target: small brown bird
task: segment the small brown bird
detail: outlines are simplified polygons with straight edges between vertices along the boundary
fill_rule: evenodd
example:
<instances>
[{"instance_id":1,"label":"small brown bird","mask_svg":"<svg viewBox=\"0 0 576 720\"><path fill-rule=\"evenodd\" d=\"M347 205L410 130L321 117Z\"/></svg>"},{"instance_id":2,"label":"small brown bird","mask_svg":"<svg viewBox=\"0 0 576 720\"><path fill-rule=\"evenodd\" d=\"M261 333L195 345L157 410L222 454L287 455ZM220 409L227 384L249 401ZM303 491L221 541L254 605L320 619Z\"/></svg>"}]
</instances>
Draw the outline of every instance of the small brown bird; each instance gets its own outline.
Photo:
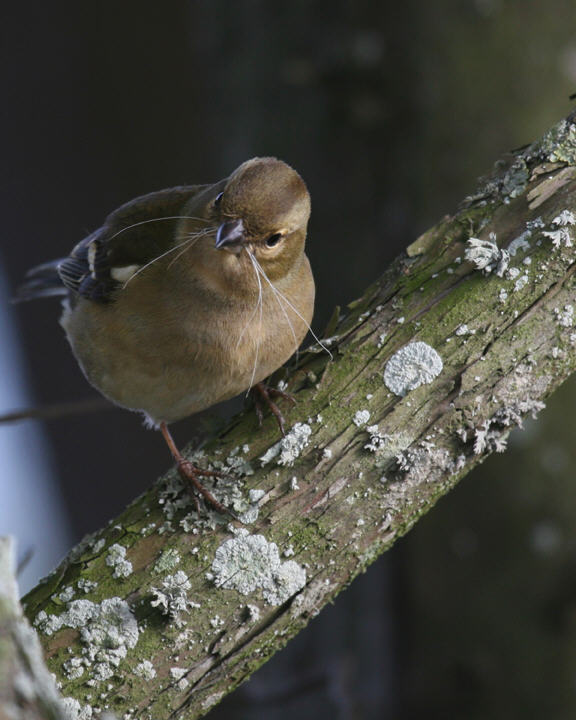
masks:
<instances>
[{"instance_id":1,"label":"small brown bird","mask_svg":"<svg viewBox=\"0 0 576 720\"><path fill-rule=\"evenodd\" d=\"M230 177L213 185L175 187L136 198L109 215L102 227L80 242L68 257L32 268L18 294L19 301L52 295L66 295L61 323L80 366L91 384L117 405L144 413L149 424L160 429L177 463L181 475L217 510L226 510L199 481L199 476L213 474L191 465L179 452L166 425L252 388L260 418L263 404L269 405L283 430L282 416L273 399L285 395L261 383L297 350L311 324L315 290L310 264L304 251L311 198L298 172L276 158L254 158L242 164Z\"/></svg>"}]
</instances>

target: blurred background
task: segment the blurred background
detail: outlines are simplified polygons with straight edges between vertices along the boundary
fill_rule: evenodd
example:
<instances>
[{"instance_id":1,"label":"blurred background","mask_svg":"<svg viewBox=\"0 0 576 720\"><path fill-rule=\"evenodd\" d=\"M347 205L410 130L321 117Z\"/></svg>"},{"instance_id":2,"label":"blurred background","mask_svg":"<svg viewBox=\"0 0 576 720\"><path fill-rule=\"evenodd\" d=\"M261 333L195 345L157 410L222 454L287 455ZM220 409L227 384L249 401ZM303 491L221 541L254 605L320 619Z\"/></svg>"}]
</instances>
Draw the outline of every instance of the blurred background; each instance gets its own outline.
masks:
<instances>
[{"instance_id":1,"label":"blurred background","mask_svg":"<svg viewBox=\"0 0 576 720\"><path fill-rule=\"evenodd\" d=\"M460 201L503 152L532 141L574 108L568 96L576 90L576 1L464 0L386 2L313 0L271 3L260 0L149 1L36 3L5 3L2 10L2 233L0 243L0 411L93 397L58 328L58 301L12 306L7 300L29 266L63 255L118 205L140 194L178 184L217 181L251 155L277 155L299 169L314 199L308 247L319 289L314 328L321 332L334 306L355 299L399 251ZM215 720L282 720L299 716L346 720L435 718L574 718L576 711L576 451L573 428L576 383L562 387L538 421L513 437L509 454L493 458L469 476L401 541L249 682L209 714ZM0 427L0 533L16 533L21 557L32 555L21 578L25 590L47 572L74 541L105 523L170 464L162 439L146 433L136 415L111 408L99 413ZM176 439L183 441L196 433L198 419L176 425Z\"/></svg>"}]
</instances>

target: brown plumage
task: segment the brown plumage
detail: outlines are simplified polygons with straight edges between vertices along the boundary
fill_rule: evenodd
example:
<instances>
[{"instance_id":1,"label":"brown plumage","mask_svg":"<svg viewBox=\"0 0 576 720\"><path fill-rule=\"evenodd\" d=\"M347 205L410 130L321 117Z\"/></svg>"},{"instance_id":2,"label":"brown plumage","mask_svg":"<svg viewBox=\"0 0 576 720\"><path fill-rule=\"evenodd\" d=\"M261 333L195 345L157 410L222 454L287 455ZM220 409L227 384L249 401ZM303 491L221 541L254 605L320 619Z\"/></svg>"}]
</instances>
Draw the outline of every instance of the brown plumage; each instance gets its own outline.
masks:
<instances>
[{"instance_id":1,"label":"brown plumage","mask_svg":"<svg viewBox=\"0 0 576 720\"><path fill-rule=\"evenodd\" d=\"M118 405L141 412L170 439L166 425L254 387L286 361L297 350L311 322L314 300L314 280L304 250L311 198L302 179L290 166L274 158L255 158L242 164L229 178L213 185L174 188L145 196L124 205L108 217L103 227L81 242L66 260L50 263L33 270L20 293L21 299L60 293L69 295L61 321L74 353L90 383ZM198 469L191 468L171 446L181 470L214 506L222 508L197 481Z\"/></svg>"}]
</instances>

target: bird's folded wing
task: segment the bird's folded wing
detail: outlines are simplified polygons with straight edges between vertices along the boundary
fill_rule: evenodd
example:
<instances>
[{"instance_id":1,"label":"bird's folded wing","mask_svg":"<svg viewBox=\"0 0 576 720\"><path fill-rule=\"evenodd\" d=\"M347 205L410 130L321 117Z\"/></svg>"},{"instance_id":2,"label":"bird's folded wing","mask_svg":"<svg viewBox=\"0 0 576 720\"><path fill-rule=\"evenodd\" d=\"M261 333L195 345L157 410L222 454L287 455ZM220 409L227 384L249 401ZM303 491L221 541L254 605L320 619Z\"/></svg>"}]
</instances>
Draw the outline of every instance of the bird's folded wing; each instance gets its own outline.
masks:
<instances>
[{"instance_id":1,"label":"bird's folded wing","mask_svg":"<svg viewBox=\"0 0 576 720\"><path fill-rule=\"evenodd\" d=\"M118 208L107 217L103 226L78 243L67 258L50 262L34 268L27 274L25 282L19 289L15 300L25 300L52 295L76 294L95 302L107 303L113 300L114 293L129 276L170 248L174 240L175 228L187 202L206 185L172 187L136 198Z\"/></svg>"}]
</instances>

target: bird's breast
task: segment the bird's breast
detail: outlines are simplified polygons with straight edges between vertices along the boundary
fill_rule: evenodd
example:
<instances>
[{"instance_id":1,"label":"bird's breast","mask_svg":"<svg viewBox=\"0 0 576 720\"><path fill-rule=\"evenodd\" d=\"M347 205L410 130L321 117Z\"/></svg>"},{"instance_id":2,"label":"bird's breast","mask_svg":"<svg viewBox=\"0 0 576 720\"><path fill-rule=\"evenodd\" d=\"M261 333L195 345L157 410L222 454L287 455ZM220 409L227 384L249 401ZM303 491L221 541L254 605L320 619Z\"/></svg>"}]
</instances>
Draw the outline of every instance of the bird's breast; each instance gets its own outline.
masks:
<instances>
[{"instance_id":1,"label":"bird's breast","mask_svg":"<svg viewBox=\"0 0 576 720\"><path fill-rule=\"evenodd\" d=\"M99 305L81 299L73 310L64 314L62 322L74 352L88 380L102 393L121 406L144 412L156 422L178 420L243 392L275 371L295 352L306 334L312 315L315 285L307 265L308 272L300 275L292 286L274 288L265 285L254 297L218 302L199 296L192 296L186 304L180 300L172 306L169 294L143 301L134 292L109 305Z\"/></svg>"}]
</instances>

